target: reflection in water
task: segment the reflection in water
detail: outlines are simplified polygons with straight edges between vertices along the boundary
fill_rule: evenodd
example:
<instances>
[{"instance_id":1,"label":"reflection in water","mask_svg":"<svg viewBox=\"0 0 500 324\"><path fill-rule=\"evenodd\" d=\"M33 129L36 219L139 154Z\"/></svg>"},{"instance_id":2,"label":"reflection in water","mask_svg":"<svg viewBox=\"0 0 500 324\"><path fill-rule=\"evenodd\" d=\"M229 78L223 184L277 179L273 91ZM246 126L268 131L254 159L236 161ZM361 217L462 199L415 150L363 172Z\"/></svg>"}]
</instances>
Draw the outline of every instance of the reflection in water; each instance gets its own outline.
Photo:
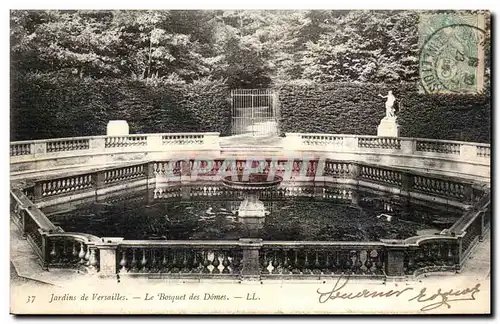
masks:
<instances>
[{"instance_id":1,"label":"reflection in water","mask_svg":"<svg viewBox=\"0 0 500 324\"><path fill-rule=\"evenodd\" d=\"M51 220L66 231L84 232L99 236L122 237L126 239L231 240L248 237L260 237L267 240L342 241L372 241L382 239L402 239L422 233L435 233L452 225L460 215L460 211L436 205L428 207L416 204L409 205L400 198L366 191L334 187L281 188L260 193L260 197L268 213L261 226L250 226L238 219L238 209L243 197L241 192L216 185L192 187L164 187L122 196L97 203L88 204L71 211L54 208L45 210Z\"/></svg>"}]
</instances>

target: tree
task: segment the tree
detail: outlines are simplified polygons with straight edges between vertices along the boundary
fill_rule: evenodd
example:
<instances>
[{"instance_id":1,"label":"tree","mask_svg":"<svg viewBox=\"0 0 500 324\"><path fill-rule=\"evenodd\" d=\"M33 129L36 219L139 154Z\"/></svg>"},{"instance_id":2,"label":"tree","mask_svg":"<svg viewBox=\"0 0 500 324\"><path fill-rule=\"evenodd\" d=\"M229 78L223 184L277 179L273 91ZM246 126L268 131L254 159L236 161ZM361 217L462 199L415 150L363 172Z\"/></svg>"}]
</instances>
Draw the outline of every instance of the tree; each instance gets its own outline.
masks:
<instances>
[{"instance_id":1,"label":"tree","mask_svg":"<svg viewBox=\"0 0 500 324\"><path fill-rule=\"evenodd\" d=\"M407 11L351 11L340 14L331 11L330 18L326 18L321 26L323 32L316 41L309 40L306 44L306 49L302 62L304 66L303 78L323 82L337 81L386 82L415 81L417 77L417 53L418 49L417 26L418 17L415 13Z\"/></svg>"}]
</instances>

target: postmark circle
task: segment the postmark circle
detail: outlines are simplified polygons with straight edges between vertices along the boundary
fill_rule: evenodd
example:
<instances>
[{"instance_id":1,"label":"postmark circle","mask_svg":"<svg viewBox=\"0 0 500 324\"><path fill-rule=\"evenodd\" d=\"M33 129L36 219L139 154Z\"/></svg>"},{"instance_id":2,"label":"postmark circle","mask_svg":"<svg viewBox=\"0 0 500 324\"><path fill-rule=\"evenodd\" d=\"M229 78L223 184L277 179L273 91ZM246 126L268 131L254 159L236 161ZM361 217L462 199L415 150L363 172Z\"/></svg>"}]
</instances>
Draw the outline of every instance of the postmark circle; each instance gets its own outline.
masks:
<instances>
[{"instance_id":1,"label":"postmark circle","mask_svg":"<svg viewBox=\"0 0 500 324\"><path fill-rule=\"evenodd\" d=\"M483 77L479 69L484 69L484 55L480 55L484 49L485 31L477 27L466 24L455 24L439 28L433 32L425 41L420 51L419 68L420 82L422 87L426 93L438 93L442 92L459 93L473 93L478 91L478 78Z\"/></svg>"}]
</instances>

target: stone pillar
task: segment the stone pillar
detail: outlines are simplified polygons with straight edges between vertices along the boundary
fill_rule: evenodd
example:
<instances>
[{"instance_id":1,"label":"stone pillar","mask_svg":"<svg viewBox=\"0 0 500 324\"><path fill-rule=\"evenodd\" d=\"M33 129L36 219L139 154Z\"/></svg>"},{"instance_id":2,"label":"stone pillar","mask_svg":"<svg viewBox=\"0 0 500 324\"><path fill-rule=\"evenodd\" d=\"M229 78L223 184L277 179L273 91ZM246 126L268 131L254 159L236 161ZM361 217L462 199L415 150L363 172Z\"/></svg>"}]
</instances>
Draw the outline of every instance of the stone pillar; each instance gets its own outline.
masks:
<instances>
[{"instance_id":1,"label":"stone pillar","mask_svg":"<svg viewBox=\"0 0 500 324\"><path fill-rule=\"evenodd\" d=\"M243 254L241 274L241 280L260 280L260 268L259 251L262 246L262 239L251 239L245 238L239 240L240 246L243 250Z\"/></svg>"},{"instance_id":2,"label":"stone pillar","mask_svg":"<svg viewBox=\"0 0 500 324\"><path fill-rule=\"evenodd\" d=\"M104 187L105 183L105 171L97 171L91 175L95 191L96 190Z\"/></svg>"},{"instance_id":3,"label":"stone pillar","mask_svg":"<svg viewBox=\"0 0 500 324\"><path fill-rule=\"evenodd\" d=\"M354 163L350 163L349 165L351 178L354 180L357 180L359 176L360 172L360 167L359 165Z\"/></svg>"},{"instance_id":4,"label":"stone pillar","mask_svg":"<svg viewBox=\"0 0 500 324\"><path fill-rule=\"evenodd\" d=\"M475 161L477 158L477 150L475 145L463 144L461 144L460 147L460 158L464 160L471 161Z\"/></svg>"},{"instance_id":5,"label":"stone pillar","mask_svg":"<svg viewBox=\"0 0 500 324\"><path fill-rule=\"evenodd\" d=\"M384 117L381 121L377 129L377 136L392 137L399 137L400 131L400 127L398 123L396 118Z\"/></svg>"},{"instance_id":6,"label":"stone pillar","mask_svg":"<svg viewBox=\"0 0 500 324\"><path fill-rule=\"evenodd\" d=\"M20 210L21 218L22 238L25 239L27 239L27 224L26 219L31 216L29 216L27 211L26 209L22 209ZM29 205L27 208L31 208Z\"/></svg>"},{"instance_id":7,"label":"stone pillar","mask_svg":"<svg viewBox=\"0 0 500 324\"><path fill-rule=\"evenodd\" d=\"M211 132L207 133L204 133L203 144L206 147L212 149L220 149L220 133L218 132Z\"/></svg>"},{"instance_id":8,"label":"stone pillar","mask_svg":"<svg viewBox=\"0 0 500 324\"><path fill-rule=\"evenodd\" d=\"M184 185L180 187L181 192L181 196L182 200L190 200L191 198L191 186L187 185Z\"/></svg>"},{"instance_id":9,"label":"stone pillar","mask_svg":"<svg viewBox=\"0 0 500 324\"><path fill-rule=\"evenodd\" d=\"M162 135L160 134L149 134L151 135L147 135L147 145L148 151L152 152L153 151L161 151L163 146Z\"/></svg>"},{"instance_id":10,"label":"stone pillar","mask_svg":"<svg viewBox=\"0 0 500 324\"><path fill-rule=\"evenodd\" d=\"M284 150L290 152L295 152L300 149L301 149L302 145L302 141L301 136L299 133L285 133L284 146Z\"/></svg>"},{"instance_id":11,"label":"stone pillar","mask_svg":"<svg viewBox=\"0 0 500 324\"><path fill-rule=\"evenodd\" d=\"M412 181L413 179L411 174L404 172L401 173L402 177L401 181L402 181L401 189L402 193L409 194L412 186Z\"/></svg>"},{"instance_id":12,"label":"stone pillar","mask_svg":"<svg viewBox=\"0 0 500 324\"><path fill-rule=\"evenodd\" d=\"M108 122L107 127L107 136L118 136L129 135L129 126L126 120L112 120Z\"/></svg>"},{"instance_id":13,"label":"stone pillar","mask_svg":"<svg viewBox=\"0 0 500 324\"><path fill-rule=\"evenodd\" d=\"M93 137L89 139L89 146L90 150L97 151L104 151L106 142L105 137Z\"/></svg>"},{"instance_id":14,"label":"stone pillar","mask_svg":"<svg viewBox=\"0 0 500 324\"><path fill-rule=\"evenodd\" d=\"M479 217L480 217L481 225L481 233L480 231L479 241L482 242L484 241L485 229L485 211L481 211Z\"/></svg>"},{"instance_id":15,"label":"stone pillar","mask_svg":"<svg viewBox=\"0 0 500 324\"><path fill-rule=\"evenodd\" d=\"M95 246L99 251L99 277L113 277L117 275L117 263L118 265L117 256L117 251L119 243L123 240L123 238L113 237L103 237L101 242L96 242Z\"/></svg>"},{"instance_id":16,"label":"stone pillar","mask_svg":"<svg viewBox=\"0 0 500 324\"><path fill-rule=\"evenodd\" d=\"M412 139L408 139L402 138L400 144L401 142L401 150L403 154L406 154L411 155L415 152L416 148L416 141Z\"/></svg>"},{"instance_id":17,"label":"stone pillar","mask_svg":"<svg viewBox=\"0 0 500 324\"><path fill-rule=\"evenodd\" d=\"M466 203L472 205L473 203L473 189L472 184L464 184L464 199Z\"/></svg>"},{"instance_id":18,"label":"stone pillar","mask_svg":"<svg viewBox=\"0 0 500 324\"><path fill-rule=\"evenodd\" d=\"M355 151L359 151L358 142L358 137L355 135L344 135L343 140L342 150L343 152L347 151L348 152Z\"/></svg>"},{"instance_id":19,"label":"stone pillar","mask_svg":"<svg viewBox=\"0 0 500 324\"><path fill-rule=\"evenodd\" d=\"M36 182L34 186L34 202L35 202L41 199L43 195L42 186L42 182Z\"/></svg>"},{"instance_id":20,"label":"stone pillar","mask_svg":"<svg viewBox=\"0 0 500 324\"><path fill-rule=\"evenodd\" d=\"M181 183L189 183L191 179L191 168L190 161L188 160L182 160L181 162L180 160L181 171L181 175L180 177Z\"/></svg>"},{"instance_id":21,"label":"stone pillar","mask_svg":"<svg viewBox=\"0 0 500 324\"><path fill-rule=\"evenodd\" d=\"M359 201L360 199L358 191L354 190L353 189L351 196L351 204L355 206L358 206L359 205Z\"/></svg>"},{"instance_id":22,"label":"stone pillar","mask_svg":"<svg viewBox=\"0 0 500 324\"><path fill-rule=\"evenodd\" d=\"M47 153L46 149L47 143L45 142L35 142L34 144L33 151L34 155L35 153L35 157L40 156L38 155L43 155Z\"/></svg>"},{"instance_id":23,"label":"stone pillar","mask_svg":"<svg viewBox=\"0 0 500 324\"><path fill-rule=\"evenodd\" d=\"M458 253L458 261L456 265L456 269L455 269L457 273L460 273L461 269L462 262L463 256L462 257L463 239L463 235L457 237ZM455 233L452 233L452 235L455 235Z\"/></svg>"},{"instance_id":24,"label":"stone pillar","mask_svg":"<svg viewBox=\"0 0 500 324\"><path fill-rule=\"evenodd\" d=\"M404 270L404 253L407 248L400 240L381 240L386 244L385 249L385 267L387 279L403 279L405 275Z\"/></svg>"},{"instance_id":25,"label":"stone pillar","mask_svg":"<svg viewBox=\"0 0 500 324\"><path fill-rule=\"evenodd\" d=\"M49 245L47 233L42 231L43 230L39 230L39 231L41 235L42 245L41 250L42 254L42 258L41 265L43 270L48 270L49 258Z\"/></svg>"},{"instance_id":26,"label":"stone pillar","mask_svg":"<svg viewBox=\"0 0 500 324\"><path fill-rule=\"evenodd\" d=\"M155 162L149 162L145 165L147 180L147 184L155 184L156 182L156 176L155 171L156 173L155 166Z\"/></svg>"}]
</instances>

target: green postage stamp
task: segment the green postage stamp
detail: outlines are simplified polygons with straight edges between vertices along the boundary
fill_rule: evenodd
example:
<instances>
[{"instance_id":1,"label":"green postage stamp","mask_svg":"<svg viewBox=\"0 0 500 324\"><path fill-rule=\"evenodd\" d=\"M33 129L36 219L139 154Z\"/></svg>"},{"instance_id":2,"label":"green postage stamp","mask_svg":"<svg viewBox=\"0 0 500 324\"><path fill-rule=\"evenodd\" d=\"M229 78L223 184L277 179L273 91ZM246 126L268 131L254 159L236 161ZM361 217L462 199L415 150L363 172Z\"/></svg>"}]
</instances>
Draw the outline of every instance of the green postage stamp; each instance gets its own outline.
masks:
<instances>
[{"instance_id":1,"label":"green postage stamp","mask_svg":"<svg viewBox=\"0 0 500 324\"><path fill-rule=\"evenodd\" d=\"M426 93L455 93L460 94L469 93L478 93L482 91L484 86L485 60L484 45L486 41L485 26L485 18L484 14L459 13L421 14L419 26L420 46L419 66L420 86L420 91Z\"/></svg>"}]
</instances>

